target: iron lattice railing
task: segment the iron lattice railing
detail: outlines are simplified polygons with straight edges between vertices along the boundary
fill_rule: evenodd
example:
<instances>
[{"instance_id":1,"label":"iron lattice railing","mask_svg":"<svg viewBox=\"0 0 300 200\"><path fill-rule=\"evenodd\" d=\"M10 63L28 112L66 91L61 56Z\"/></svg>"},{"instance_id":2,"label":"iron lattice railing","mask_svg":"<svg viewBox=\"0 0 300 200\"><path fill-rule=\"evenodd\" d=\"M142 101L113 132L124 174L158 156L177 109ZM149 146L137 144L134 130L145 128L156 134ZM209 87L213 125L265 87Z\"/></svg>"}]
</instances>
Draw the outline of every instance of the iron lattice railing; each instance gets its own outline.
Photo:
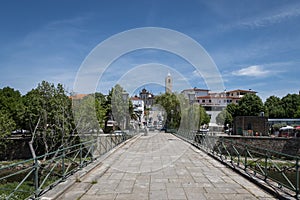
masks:
<instances>
[{"instance_id":1,"label":"iron lattice railing","mask_svg":"<svg viewBox=\"0 0 300 200\"><path fill-rule=\"evenodd\" d=\"M125 134L101 134L103 135L89 136L87 141L74 145L60 148L53 152L42 155L35 158L13 163L0 165L0 199L37 199L47 191L55 186L60 182L65 180L69 176L81 169L113 148L132 136Z\"/></svg>"},{"instance_id":2,"label":"iron lattice railing","mask_svg":"<svg viewBox=\"0 0 300 200\"><path fill-rule=\"evenodd\" d=\"M209 134L201 134L194 132L181 130L176 132L175 134L185 140L197 146L211 155L234 168L237 168L245 172L253 178L258 178L264 181L269 185L297 199L299 199L300 173L299 175L300 168L299 161L300 157L296 156L293 156L267 149L262 148L244 143L240 143L233 139L216 136Z\"/></svg>"}]
</instances>

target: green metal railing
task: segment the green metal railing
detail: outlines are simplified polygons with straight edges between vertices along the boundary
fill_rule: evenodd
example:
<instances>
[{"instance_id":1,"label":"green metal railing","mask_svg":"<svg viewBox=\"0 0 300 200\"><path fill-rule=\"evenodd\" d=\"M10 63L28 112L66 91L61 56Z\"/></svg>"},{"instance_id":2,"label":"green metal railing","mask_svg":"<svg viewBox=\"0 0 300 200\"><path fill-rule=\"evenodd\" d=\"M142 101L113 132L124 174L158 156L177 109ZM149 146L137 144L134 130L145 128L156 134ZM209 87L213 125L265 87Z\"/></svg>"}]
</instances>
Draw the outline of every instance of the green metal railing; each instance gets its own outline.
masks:
<instances>
[{"instance_id":1,"label":"green metal railing","mask_svg":"<svg viewBox=\"0 0 300 200\"><path fill-rule=\"evenodd\" d=\"M67 177L91 163L96 159L132 136L125 134L116 135L112 134L108 134L106 135L88 137L89 140L81 143L60 148L53 152L42 155L35 158L13 163L0 165L0 199L37 199L46 192L55 186L60 182L64 181Z\"/></svg>"},{"instance_id":2,"label":"green metal railing","mask_svg":"<svg viewBox=\"0 0 300 200\"><path fill-rule=\"evenodd\" d=\"M233 167L246 172L248 174L252 175L252 178L258 178L279 189L283 192L299 200L300 173L299 175L300 168L299 161L300 157L288 155L283 153L274 151L243 143L238 142L233 139L215 136L208 134L199 134L195 132L185 131L177 131L175 134L185 140L197 146L219 160Z\"/></svg>"}]
</instances>

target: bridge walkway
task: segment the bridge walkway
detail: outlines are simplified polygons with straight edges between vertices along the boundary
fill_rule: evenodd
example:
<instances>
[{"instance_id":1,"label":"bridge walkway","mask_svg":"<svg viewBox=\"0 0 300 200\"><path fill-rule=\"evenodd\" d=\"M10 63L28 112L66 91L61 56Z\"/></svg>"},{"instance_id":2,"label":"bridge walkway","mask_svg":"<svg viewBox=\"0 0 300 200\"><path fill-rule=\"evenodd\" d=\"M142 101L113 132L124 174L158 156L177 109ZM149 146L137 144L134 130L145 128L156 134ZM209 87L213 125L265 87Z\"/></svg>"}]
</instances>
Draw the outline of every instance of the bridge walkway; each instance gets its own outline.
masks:
<instances>
[{"instance_id":1,"label":"bridge walkway","mask_svg":"<svg viewBox=\"0 0 300 200\"><path fill-rule=\"evenodd\" d=\"M200 150L171 134L165 133L151 132L146 136L140 136L128 142L116 150L108 156L96 167L92 170L80 180L78 180L69 188L61 193L56 199L62 200L69 199L92 200L97 199L106 200L120 200L125 199L144 200L187 200L215 199L219 200L228 199L232 200L251 199L276 199L251 182L236 173L229 168L216 161Z\"/></svg>"}]
</instances>

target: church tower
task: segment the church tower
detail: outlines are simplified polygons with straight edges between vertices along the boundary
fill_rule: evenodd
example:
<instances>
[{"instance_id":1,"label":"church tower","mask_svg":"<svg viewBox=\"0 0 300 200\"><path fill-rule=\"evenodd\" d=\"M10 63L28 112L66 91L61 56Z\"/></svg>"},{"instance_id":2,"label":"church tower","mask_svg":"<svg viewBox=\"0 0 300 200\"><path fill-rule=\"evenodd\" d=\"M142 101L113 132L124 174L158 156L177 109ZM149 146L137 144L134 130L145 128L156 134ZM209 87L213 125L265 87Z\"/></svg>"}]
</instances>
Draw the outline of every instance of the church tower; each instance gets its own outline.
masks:
<instances>
[{"instance_id":1,"label":"church tower","mask_svg":"<svg viewBox=\"0 0 300 200\"><path fill-rule=\"evenodd\" d=\"M173 83L172 78L170 73L168 73L167 77L165 79L165 93L172 93L172 85Z\"/></svg>"}]
</instances>

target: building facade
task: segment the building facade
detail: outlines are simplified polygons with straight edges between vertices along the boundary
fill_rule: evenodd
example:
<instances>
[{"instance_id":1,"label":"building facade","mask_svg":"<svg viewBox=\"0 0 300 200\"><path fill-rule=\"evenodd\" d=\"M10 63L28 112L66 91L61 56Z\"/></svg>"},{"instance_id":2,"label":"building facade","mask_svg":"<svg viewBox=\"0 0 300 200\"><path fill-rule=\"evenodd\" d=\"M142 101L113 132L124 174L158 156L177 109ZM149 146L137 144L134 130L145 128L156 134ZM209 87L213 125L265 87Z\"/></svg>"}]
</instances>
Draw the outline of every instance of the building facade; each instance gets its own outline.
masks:
<instances>
[{"instance_id":1,"label":"building facade","mask_svg":"<svg viewBox=\"0 0 300 200\"><path fill-rule=\"evenodd\" d=\"M219 113L226 108L227 105L232 103L237 104L238 104L239 100L246 94L251 93L256 94L257 92L250 90L242 90L238 89L236 90L226 91L218 93L210 92L210 90L204 89L195 88L191 89L186 89L181 92L187 98L193 103L197 103L203 106L210 117L211 118L210 125L212 126L217 125L216 122L216 118Z\"/></svg>"},{"instance_id":2,"label":"building facade","mask_svg":"<svg viewBox=\"0 0 300 200\"><path fill-rule=\"evenodd\" d=\"M150 108L154 105L155 101L155 97L152 93L148 91L144 88L140 93L139 96L141 100L143 100L146 107L146 108Z\"/></svg>"},{"instance_id":3,"label":"building facade","mask_svg":"<svg viewBox=\"0 0 300 200\"><path fill-rule=\"evenodd\" d=\"M144 106L144 101L140 98L136 96L135 97L131 97L130 99L133 105L133 111L134 111L138 118L139 123L141 123L143 118L144 118L144 114L145 114L144 110L145 104Z\"/></svg>"}]
</instances>

